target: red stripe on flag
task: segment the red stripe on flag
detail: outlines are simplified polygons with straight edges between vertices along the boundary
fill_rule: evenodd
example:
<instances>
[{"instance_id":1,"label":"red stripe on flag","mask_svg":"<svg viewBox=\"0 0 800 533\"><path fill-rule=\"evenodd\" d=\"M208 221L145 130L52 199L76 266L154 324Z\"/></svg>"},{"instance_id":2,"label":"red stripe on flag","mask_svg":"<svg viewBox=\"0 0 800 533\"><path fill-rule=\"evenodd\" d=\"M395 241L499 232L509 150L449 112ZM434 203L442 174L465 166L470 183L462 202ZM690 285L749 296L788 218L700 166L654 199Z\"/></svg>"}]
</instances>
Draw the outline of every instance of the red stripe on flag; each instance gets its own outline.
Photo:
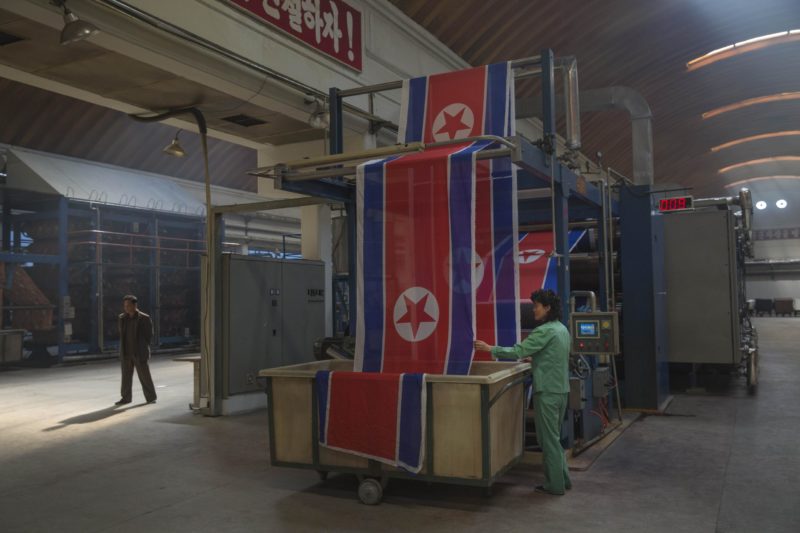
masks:
<instances>
[{"instance_id":1,"label":"red stripe on flag","mask_svg":"<svg viewBox=\"0 0 800 533\"><path fill-rule=\"evenodd\" d=\"M479 135L483 130L484 110L485 104L486 66L429 76L428 91L423 138L425 143Z\"/></svg>"},{"instance_id":2,"label":"red stripe on flag","mask_svg":"<svg viewBox=\"0 0 800 533\"><path fill-rule=\"evenodd\" d=\"M443 374L449 346L450 321L450 234L448 180L448 154L458 151L463 146L447 146L407 156L386 164L385 225L385 310L386 322L384 344L383 372L405 372Z\"/></svg>"},{"instance_id":3,"label":"red stripe on flag","mask_svg":"<svg viewBox=\"0 0 800 533\"><path fill-rule=\"evenodd\" d=\"M353 451L359 454L394 460L396 455L397 421L400 376L396 374L354 373L344 373L334 372L331 376L327 423L327 445L336 448Z\"/></svg>"},{"instance_id":4,"label":"red stripe on flag","mask_svg":"<svg viewBox=\"0 0 800 533\"><path fill-rule=\"evenodd\" d=\"M549 256L553 250L553 237L551 232L533 232L527 234L519 243L520 298L524 301L530 297L531 293L542 288L544 283Z\"/></svg>"}]
</instances>

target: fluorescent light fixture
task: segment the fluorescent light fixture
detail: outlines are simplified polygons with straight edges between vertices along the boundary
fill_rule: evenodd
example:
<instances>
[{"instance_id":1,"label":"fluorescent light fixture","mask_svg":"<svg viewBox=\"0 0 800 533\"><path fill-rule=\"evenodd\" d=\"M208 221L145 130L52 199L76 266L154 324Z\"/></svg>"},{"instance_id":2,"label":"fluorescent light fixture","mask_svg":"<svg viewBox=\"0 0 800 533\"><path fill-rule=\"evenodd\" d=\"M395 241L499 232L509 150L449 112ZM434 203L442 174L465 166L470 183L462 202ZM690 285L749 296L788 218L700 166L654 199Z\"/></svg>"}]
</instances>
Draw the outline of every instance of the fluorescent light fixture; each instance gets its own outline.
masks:
<instances>
[{"instance_id":1,"label":"fluorescent light fixture","mask_svg":"<svg viewBox=\"0 0 800 533\"><path fill-rule=\"evenodd\" d=\"M756 202L755 207L760 210L764 210L767 206L767 204L764 200Z\"/></svg>"},{"instance_id":2,"label":"fluorescent light fixture","mask_svg":"<svg viewBox=\"0 0 800 533\"><path fill-rule=\"evenodd\" d=\"M787 207L787 201L784 199L780 199L776 201L776 207L780 208L778 209L783 209Z\"/></svg>"},{"instance_id":3,"label":"fluorescent light fixture","mask_svg":"<svg viewBox=\"0 0 800 533\"><path fill-rule=\"evenodd\" d=\"M785 92L772 95L763 96L742 100L738 102L717 108L702 114L702 119L708 119L726 113L755 105L794 100L800 99L800 91L795 92Z\"/></svg>"},{"instance_id":4,"label":"fluorescent light fixture","mask_svg":"<svg viewBox=\"0 0 800 533\"><path fill-rule=\"evenodd\" d=\"M784 131L774 132L745 137L730 141L711 148L710 152L715 152L741 144L761 140L792 136L800 136L800 130L788 130Z\"/></svg>"},{"instance_id":5,"label":"fluorescent light fixture","mask_svg":"<svg viewBox=\"0 0 800 533\"><path fill-rule=\"evenodd\" d=\"M765 35L756 37L718 48L691 60L686 63L687 70L691 71L708 65L718 61L778 44L795 41L800 39L800 29L795 29Z\"/></svg>"},{"instance_id":6,"label":"fluorescent light fixture","mask_svg":"<svg viewBox=\"0 0 800 533\"><path fill-rule=\"evenodd\" d=\"M776 156L778 157L773 157L750 160L725 167L719 170L718 173L722 174L735 169L739 168L767 163L796 162L800 162L800 156Z\"/></svg>"},{"instance_id":7,"label":"fluorescent light fixture","mask_svg":"<svg viewBox=\"0 0 800 533\"><path fill-rule=\"evenodd\" d=\"M777 33L769 34L753 38L735 43L733 47L741 47L753 43L771 39L782 36L788 35L790 33L787 31L783 31Z\"/></svg>"}]
</instances>

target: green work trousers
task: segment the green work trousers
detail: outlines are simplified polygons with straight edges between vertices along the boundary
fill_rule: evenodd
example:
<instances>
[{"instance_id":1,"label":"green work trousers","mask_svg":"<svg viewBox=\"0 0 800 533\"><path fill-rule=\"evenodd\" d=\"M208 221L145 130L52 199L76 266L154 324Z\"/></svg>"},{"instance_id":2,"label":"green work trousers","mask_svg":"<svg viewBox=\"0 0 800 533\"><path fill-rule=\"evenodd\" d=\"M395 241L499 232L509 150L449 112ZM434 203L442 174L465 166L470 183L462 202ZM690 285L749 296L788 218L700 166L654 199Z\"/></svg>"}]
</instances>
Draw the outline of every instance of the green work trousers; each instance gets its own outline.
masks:
<instances>
[{"instance_id":1,"label":"green work trousers","mask_svg":"<svg viewBox=\"0 0 800 533\"><path fill-rule=\"evenodd\" d=\"M560 442L561 427L567 405L568 393L557 393L539 392L534 395L535 422L537 439L543 451L543 462L545 478L544 488L548 491L557 494L563 494L566 489L570 489L571 485L564 451Z\"/></svg>"}]
</instances>

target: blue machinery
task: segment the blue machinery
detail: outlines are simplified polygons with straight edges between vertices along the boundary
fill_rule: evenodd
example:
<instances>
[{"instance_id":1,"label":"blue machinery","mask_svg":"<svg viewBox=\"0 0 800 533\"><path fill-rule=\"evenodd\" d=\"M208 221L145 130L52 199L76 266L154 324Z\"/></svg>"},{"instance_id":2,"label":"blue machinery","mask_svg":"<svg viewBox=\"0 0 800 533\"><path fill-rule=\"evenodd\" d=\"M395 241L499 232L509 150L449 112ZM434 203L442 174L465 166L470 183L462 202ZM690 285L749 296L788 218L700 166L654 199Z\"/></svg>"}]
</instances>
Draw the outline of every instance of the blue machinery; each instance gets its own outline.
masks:
<instances>
[{"instance_id":1,"label":"blue machinery","mask_svg":"<svg viewBox=\"0 0 800 533\"><path fill-rule=\"evenodd\" d=\"M597 229L599 258L598 287L600 311L613 311L613 277L612 248L606 244L613 239L610 219L621 212L617 201L613 200L607 183L600 181L597 185L574 173L556 152L556 136L555 81L556 69L562 69L565 79L574 76L575 99L567 90L567 116L577 117L577 73L574 58L555 58L552 51L547 49L539 56L511 62L517 78L540 74L542 78L542 95L543 138L534 143L520 136L506 138L483 136L496 142L490 149L479 154L478 158L509 157L518 166L519 212L519 226L552 223L555 235L555 250L558 261L558 292L564 305L564 322L569 324L570 279L569 224L595 220ZM347 218L347 234L349 243L356 243L354 186L342 177L355 174L353 163L364 159L425 149L425 145L418 143L375 149L353 154L343 154L343 98L401 88L401 81L377 85L345 90L331 88L329 92L330 132L329 156L292 162L258 170L254 174L275 179L278 188L345 204ZM594 439L608 422L597 416L598 401L609 396L609 375L598 372L603 378L589 379L599 365L597 358L591 358L577 374L583 376L571 412L571 423L565 423L564 440L568 447ZM658 409L660 396L652 400L650 389L654 381L660 383L667 378L657 365L636 365L633 360L627 375L629 383L643 383L625 390L628 407ZM642 315L634 311L624 323L627 331L636 331L637 348L654 345L652 324L649 330L643 322L653 318L653 312ZM356 305L355 274L356 246L348 246L349 294L348 316L354 317ZM652 243L651 233L639 235L631 231L632 237L624 241L626 248L638 251L627 255L636 262L640 245ZM650 194L646 193L624 197L643 214L650 214ZM638 296L643 290L653 295L652 276L641 276L641 283L632 282L632 293ZM580 141L568 131L568 148L573 151L580 147ZM550 189L550 195L521 194L527 191ZM639 371L652 374L640 380ZM457 140L461 143L479 138ZM351 324L350 335L355 335Z\"/></svg>"}]
</instances>

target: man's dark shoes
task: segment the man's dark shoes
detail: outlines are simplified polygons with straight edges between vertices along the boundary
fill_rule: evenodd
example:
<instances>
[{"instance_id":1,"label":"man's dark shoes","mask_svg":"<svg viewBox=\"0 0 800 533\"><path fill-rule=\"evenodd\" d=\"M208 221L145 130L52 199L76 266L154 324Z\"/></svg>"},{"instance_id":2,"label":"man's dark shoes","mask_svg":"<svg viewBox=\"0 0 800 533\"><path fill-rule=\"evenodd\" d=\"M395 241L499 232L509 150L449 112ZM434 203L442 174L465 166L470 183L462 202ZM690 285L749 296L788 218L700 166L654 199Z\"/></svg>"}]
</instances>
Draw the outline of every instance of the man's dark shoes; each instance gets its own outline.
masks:
<instances>
[{"instance_id":1,"label":"man's dark shoes","mask_svg":"<svg viewBox=\"0 0 800 533\"><path fill-rule=\"evenodd\" d=\"M562 496L565 494L563 493L559 493L553 492L547 489L546 489L544 485L537 485L535 488L535 492L540 493L557 496Z\"/></svg>"},{"instance_id":2,"label":"man's dark shoes","mask_svg":"<svg viewBox=\"0 0 800 533\"><path fill-rule=\"evenodd\" d=\"M157 399L151 399L153 400L149 400L145 403L150 404L155 404Z\"/></svg>"},{"instance_id":3,"label":"man's dark shoes","mask_svg":"<svg viewBox=\"0 0 800 533\"><path fill-rule=\"evenodd\" d=\"M131 403L131 400L127 400L121 399L119 401L115 402L114 406L115 405L119 406Z\"/></svg>"}]
</instances>

